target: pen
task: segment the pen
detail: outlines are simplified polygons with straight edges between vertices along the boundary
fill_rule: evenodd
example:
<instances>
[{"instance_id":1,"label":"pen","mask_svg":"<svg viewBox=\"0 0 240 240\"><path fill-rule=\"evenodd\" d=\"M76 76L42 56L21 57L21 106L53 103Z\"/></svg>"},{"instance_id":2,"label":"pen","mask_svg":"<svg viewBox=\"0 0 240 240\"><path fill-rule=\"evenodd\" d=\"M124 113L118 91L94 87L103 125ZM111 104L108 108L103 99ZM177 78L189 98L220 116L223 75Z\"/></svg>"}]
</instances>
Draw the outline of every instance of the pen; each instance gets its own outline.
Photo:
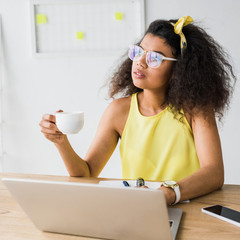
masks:
<instances>
[{"instance_id":1,"label":"pen","mask_svg":"<svg viewBox=\"0 0 240 240\"><path fill-rule=\"evenodd\" d=\"M136 182L136 186L138 187L145 186L145 182L143 178L138 178Z\"/></svg>"},{"instance_id":2,"label":"pen","mask_svg":"<svg viewBox=\"0 0 240 240\"><path fill-rule=\"evenodd\" d=\"M128 182L127 181L123 181L123 185L126 187L129 187L130 186Z\"/></svg>"}]
</instances>

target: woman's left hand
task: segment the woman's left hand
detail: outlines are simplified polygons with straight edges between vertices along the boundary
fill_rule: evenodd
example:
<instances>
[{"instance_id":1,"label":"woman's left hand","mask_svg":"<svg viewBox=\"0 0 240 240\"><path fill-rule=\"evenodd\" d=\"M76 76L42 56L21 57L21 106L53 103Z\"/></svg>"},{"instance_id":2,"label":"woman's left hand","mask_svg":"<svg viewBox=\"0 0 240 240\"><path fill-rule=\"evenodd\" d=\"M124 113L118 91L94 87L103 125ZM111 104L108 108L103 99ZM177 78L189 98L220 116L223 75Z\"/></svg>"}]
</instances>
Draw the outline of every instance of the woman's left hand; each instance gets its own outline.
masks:
<instances>
[{"instance_id":1,"label":"woman's left hand","mask_svg":"<svg viewBox=\"0 0 240 240\"><path fill-rule=\"evenodd\" d=\"M174 190L170 188L165 187L161 186L163 187L158 188L158 190L162 190L165 196L166 201L168 205L170 205L174 203L176 198Z\"/></svg>"},{"instance_id":2,"label":"woman's left hand","mask_svg":"<svg viewBox=\"0 0 240 240\"><path fill-rule=\"evenodd\" d=\"M162 190L165 196L166 201L168 205L170 205L175 202L175 197L176 199L175 193L171 188L161 187L159 188L158 189L158 190ZM149 188L146 186L141 186L141 188Z\"/></svg>"}]
</instances>

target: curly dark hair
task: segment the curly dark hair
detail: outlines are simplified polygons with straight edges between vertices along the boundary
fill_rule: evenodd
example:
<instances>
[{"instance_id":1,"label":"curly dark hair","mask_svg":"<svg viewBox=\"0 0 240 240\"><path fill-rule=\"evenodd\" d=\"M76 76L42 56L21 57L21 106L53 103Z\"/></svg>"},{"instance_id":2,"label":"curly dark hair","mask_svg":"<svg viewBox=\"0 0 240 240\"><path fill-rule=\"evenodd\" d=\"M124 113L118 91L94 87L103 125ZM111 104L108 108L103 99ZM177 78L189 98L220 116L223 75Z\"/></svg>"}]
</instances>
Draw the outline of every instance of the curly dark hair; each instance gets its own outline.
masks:
<instances>
[{"instance_id":1,"label":"curly dark hair","mask_svg":"<svg viewBox=\"0 0 240 240\"><path fill-rule=\"evenodd\" d=\"M193 116L195 110L199 111L206 114L207 109L212 109L217 117L221 120L224 112L229 106L230 99L236 79L231 65L228 60L229 56L219 44L200 27L192 23L182 28L187 41L187 47L181 55L180 42L180 36L174 33L174 28L172 24L177 22L177 19L168 21L164 20L157 20L152 22L144 35L149 34L162 38L173 49L173 54L178 60L174 65L172 74L166 94L165 104L172 106L172 110L175 116L181 113L181 109ZM133 85L131 74L132 62L125 54L123 61L111 78L110 83L109 94L112 99L117 96L126 97L143 90Z\"/></svg>"}]
</instances>

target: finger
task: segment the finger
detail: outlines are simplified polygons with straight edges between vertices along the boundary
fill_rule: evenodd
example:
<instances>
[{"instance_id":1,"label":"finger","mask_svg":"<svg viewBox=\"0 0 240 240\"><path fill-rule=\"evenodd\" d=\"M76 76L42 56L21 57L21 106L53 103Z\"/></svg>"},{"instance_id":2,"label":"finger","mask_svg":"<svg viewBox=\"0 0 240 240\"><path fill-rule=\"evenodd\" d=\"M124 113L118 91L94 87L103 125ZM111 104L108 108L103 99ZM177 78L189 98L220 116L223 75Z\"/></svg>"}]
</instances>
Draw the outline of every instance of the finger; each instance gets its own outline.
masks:
<instances>
[{"instance_id":1,"label":"finger","mask_svg":"<svg viewBox=\"0 0 240 240\"><path fill-rule=\"evenodd\" d=\"M58 130L59 131L55 123L48 121L43 121L43 120L38 124L43 128L45 128L53 130Z\"/></svg>"},{"instance_id":2,"label":"finger","mask_svg":"<svg viewBox=\"0 0 240 240\"><path fill-rule=\"evenodd\" d=\"M45 133L44 136L48 138L53 138L51 139L55 138L59 138L63 136L63 134L61 133L52 133L54 134L50 133Z\"/></svg>"},{"instance_id":3,"label":"finger","mask_svg":"<svg viewBox=\"0 0 240 240\"><path fill-rule=\"evenodd\" d=\"M45 129L49 129L54 130L50 133L54 133L54 132L58 133L62 133L58 128L56 124L52 122L43 120L41 121L40 121L39 125L41 128L47 130ZM46 131L42 131L43 133Z\"/></svg>"},{"instance_id":4,"label":"finger","mask_svg":"<svg viewBox=\"0 0 240 240\"><path fill-rule=\"evenodd\" d=\"M60 140L59 139L55 137L53 137L50 135L44 135L45 138L50 141L56 143Z\"/></svg>"},{"instance_id":5,"label":"finger","mask_svg":"<svg viewBox=\"0 0 240 240\"><path fill-rule=\"evenodd\" d=\"M62 139L63 138L63 134L44 134L44 136L48 139L52 141L58 141Z\"/></svg>"},{"instance_id":6,"label":"finger","mask_svg":"<svg viewBox=\"0 0 240 240\"><path fill-rule=\"evenodd\" d=\"M140 187L136 186L134 187L136 188L147 188L148 190L148 187L144 185L145 186L138 186Z\"/></svg>"},{"instance_id":7,"label":"finger","mask_svg":"<svg viewBox=\"0 0 240 240\"><path fill-rule=\"evenodd\" d=\"M63 110L57 110L55 113L55 114L59 112L63 112Z\"/></svg>"},{"instance_id":8,"label":"finger","mask_svg":"<svg viewBox=\"0 0 240 240\"><path fill-rule=\"evenodd\" d=\"M49 121L55 123L56 122L56 118L55 115L48 114L44 114L42 117L42 120Z\"/></svg>"},{"instance_id":9,"label":"finger","mask_svg":"<svg viewBox=\"0 0 240 240\"><path fill-rule=\"evenodd\" d=\"M54 134L52 135L56 134L54 135L61 134L63 133L61 132L60 131L56 129L57 130L53 129L50 129L42 127L41 132L44 134Z\"/></svg>"}]
</instances>

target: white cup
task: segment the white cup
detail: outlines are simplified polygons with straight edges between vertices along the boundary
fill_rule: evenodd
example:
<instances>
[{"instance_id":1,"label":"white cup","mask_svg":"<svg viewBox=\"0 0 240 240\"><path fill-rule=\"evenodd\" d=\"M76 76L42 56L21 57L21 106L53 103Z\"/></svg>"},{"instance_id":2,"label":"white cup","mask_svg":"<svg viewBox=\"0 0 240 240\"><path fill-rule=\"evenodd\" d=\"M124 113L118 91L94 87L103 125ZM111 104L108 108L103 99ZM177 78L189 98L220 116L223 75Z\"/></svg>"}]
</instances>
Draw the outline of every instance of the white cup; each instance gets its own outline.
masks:
<instances>
[{"instance_id":1,"label":"white cup","mask_svg":"<svg viewBox=\"0 0 240 240\"><path fill-rule=\"evenodd\" d=\"M64 134L75 134L79 132L83 127L84 123L84 113L82 112L59 112L57 113L56 114L56 124L59 130Z\"/></svg>"}]
</instances>

